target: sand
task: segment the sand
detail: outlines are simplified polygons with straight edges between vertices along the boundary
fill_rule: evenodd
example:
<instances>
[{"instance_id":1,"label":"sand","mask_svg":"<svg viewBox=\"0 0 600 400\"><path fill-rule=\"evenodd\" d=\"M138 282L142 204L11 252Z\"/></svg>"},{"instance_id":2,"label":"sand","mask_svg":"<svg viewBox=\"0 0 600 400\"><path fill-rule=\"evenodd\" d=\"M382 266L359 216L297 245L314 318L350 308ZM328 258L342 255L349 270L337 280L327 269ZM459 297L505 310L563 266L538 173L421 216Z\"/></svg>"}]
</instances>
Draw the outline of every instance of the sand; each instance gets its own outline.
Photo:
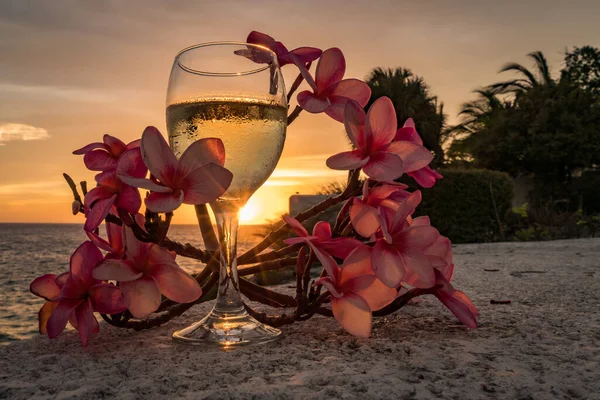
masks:
<instances>
[{"instance_id":1,"label":"sand","mask_svg":"<svg viewBox=\"0 0 600 400\"><path fill-rule=\"evenodd\" d=\"M139 333L113 328L104 324L87 349L81 348L74 332L67 332L52 341L44 337L15 343L0 348L0 398L23 399L93 399L118 397L124 399L180 398L199 399L430 399L600 399L600 238L568 241L466 245L455 246L456 275L455 284L469 295L480 311L480 328L467 331L434 297L425 297L419 304L406 307L392 316L375 320L372 338L358 341L342 331L333 320L319 317L284 328L285 337L271 346L241 348L232 352L206 351L173 343L169 337L173 331L188 324L207 312L210 305L201 305L182 317L160 328ZM510 305L492 305L489 300L512 300Z\"/></svg>"}]
</instances>

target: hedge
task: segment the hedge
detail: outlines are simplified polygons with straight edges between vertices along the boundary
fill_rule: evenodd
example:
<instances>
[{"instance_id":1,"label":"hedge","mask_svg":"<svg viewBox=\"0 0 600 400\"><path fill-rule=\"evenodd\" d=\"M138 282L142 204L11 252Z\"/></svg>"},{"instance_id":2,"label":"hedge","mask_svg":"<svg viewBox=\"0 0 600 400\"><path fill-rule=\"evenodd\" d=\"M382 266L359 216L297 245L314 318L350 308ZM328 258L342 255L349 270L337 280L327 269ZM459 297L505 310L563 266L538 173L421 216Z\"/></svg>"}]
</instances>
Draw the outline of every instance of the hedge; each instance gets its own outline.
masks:
<instances>
[{"instance_id":1,"label":"hedge","mask_svg":"<svg viewBox=\"0 0 600 400\"><path fill-rule=\"evenodd\" d=\"M496 171L472 169L465 170L445 169L438 171L445 177L432 188L422 189L423 201L417 209L416 215L426 215L430 217L432 225L436 227L442 234L450 238L453 243L487 242L505 239L504 235L505 217L511 208L514 189L514 182L507 174Z\"/></svg>"}]
</instances>

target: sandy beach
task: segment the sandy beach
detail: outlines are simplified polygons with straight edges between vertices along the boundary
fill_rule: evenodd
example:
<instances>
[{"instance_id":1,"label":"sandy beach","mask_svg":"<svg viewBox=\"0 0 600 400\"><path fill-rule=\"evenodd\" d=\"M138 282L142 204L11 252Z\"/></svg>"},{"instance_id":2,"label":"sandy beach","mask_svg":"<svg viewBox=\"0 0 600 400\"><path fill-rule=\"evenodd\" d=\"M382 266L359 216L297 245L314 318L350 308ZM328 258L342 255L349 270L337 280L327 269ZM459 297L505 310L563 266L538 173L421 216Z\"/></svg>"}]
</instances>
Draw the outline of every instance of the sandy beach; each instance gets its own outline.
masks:
<instances>
[{"instance_id":1,"label":"sandy beach","mask_svg":"<svg viewBox=\"0 0 600 400\"><path fill-rule=\"evenodd\" d=\"M103 324L87 349L81 347L74 332L66 332L53 341L43 337L14 343L0 348L0 399L91 399L110 398L133 399L176 398L201 399L385 399L600 399L600 239L566 241L462 245L454 247L456 268L455 285L469 295L480 311L480 328L471 331L465 328L433 297L426 297L418 304L406 307L392 316L375 320L372 339L358 340L343 332L334 320L319 317L284 328L284 338L271 346L241 348L231 352L208 351L172 343L170 336L173 331L192 322L207 312L211 304L200 305L180 318L154 330L139 332L120 330ZM511 304L490 304L490 300L511 300Z\"/></svg>"}]
</instances>

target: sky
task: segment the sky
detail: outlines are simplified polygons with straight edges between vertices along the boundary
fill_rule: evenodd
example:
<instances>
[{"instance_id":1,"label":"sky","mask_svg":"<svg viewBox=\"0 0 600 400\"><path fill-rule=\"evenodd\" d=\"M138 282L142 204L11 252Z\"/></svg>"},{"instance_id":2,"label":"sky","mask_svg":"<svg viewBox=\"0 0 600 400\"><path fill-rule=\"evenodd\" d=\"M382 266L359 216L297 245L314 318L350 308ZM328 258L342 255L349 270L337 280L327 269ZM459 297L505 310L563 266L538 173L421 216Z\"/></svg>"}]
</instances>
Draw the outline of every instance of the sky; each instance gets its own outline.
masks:
<instances>
[{"instance_id":1,"label":"sky","mask_svg":"<svg viewBox=\"0 0 600 400\"><path fill-rule=\"evenodd\" d=\"M308 45L321 48L340 47L346 56L346 77L364 79L374 67L406 67L423 78L443 103L452 123L462 103L472 98L472 90L504 78L496 73L504 63L514 61L528 64L526 53L542 50L557 74L567 47L589 45L600 47L600 1L510 0L443 1L363 0L282 0L214 1L148 0L108 1L86 0L0 0L0 222L82 222L82 216L71 216L71 194L61 175L66 171L76 180L93 181L93 173L85 169L81 157L70 154L73 150L99 140L106 132L127 142L139 138L145 126L154 125L165 134L165 95L172 61L178 50L197 43L224 40L243 41L252 29L267 33L291 48ZM283 155L272 177L252 198L243 216L244 223L262 223L287 211L288 197L293 193L311 194L330 181L344 181L344 174L325 168L325 158L348 148L343 126L324 115L303 114L289 127ZM194 223L193 207L187 205L176 211L175 223ZM288 85L295 76L293 65L283 69Z\"/></svg>"}]
</instances>

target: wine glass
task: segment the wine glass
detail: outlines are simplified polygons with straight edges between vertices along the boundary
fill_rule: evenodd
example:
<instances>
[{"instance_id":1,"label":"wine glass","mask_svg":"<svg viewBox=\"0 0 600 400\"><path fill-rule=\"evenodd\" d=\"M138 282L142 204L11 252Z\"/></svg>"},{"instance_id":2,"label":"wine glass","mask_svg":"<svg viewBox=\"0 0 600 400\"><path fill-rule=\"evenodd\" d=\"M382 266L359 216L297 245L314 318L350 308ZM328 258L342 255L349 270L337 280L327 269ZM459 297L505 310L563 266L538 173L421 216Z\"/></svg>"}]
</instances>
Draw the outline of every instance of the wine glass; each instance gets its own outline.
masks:
<instances>
[{"instance_id":1,"label":"wine glass","mask_svg":"<svg viewBox=\"0 0 600 400\"><path fill-rule=\"evenodd\" d=\"M216 343L226 347L267 342L274 340L281 334L279 330L261 323L249 315L244 308L240 295L236 261L236 251L239 209L244 206L250 197L267 179L276 167L284 145L287 123L287 104L283 80L275 53L261 46L235 42L201 43L177 53L171 72L167 94L166 118L170 145L178 159L188 146L201 138L214 137L222 139L225 147L225 167L233 173L233 179L227 191L210 206L215 214L219 238L220 262L220 273L216 304L207 317L173 334L175 340L193 344Z\"/></svg>"}]
</instances>

